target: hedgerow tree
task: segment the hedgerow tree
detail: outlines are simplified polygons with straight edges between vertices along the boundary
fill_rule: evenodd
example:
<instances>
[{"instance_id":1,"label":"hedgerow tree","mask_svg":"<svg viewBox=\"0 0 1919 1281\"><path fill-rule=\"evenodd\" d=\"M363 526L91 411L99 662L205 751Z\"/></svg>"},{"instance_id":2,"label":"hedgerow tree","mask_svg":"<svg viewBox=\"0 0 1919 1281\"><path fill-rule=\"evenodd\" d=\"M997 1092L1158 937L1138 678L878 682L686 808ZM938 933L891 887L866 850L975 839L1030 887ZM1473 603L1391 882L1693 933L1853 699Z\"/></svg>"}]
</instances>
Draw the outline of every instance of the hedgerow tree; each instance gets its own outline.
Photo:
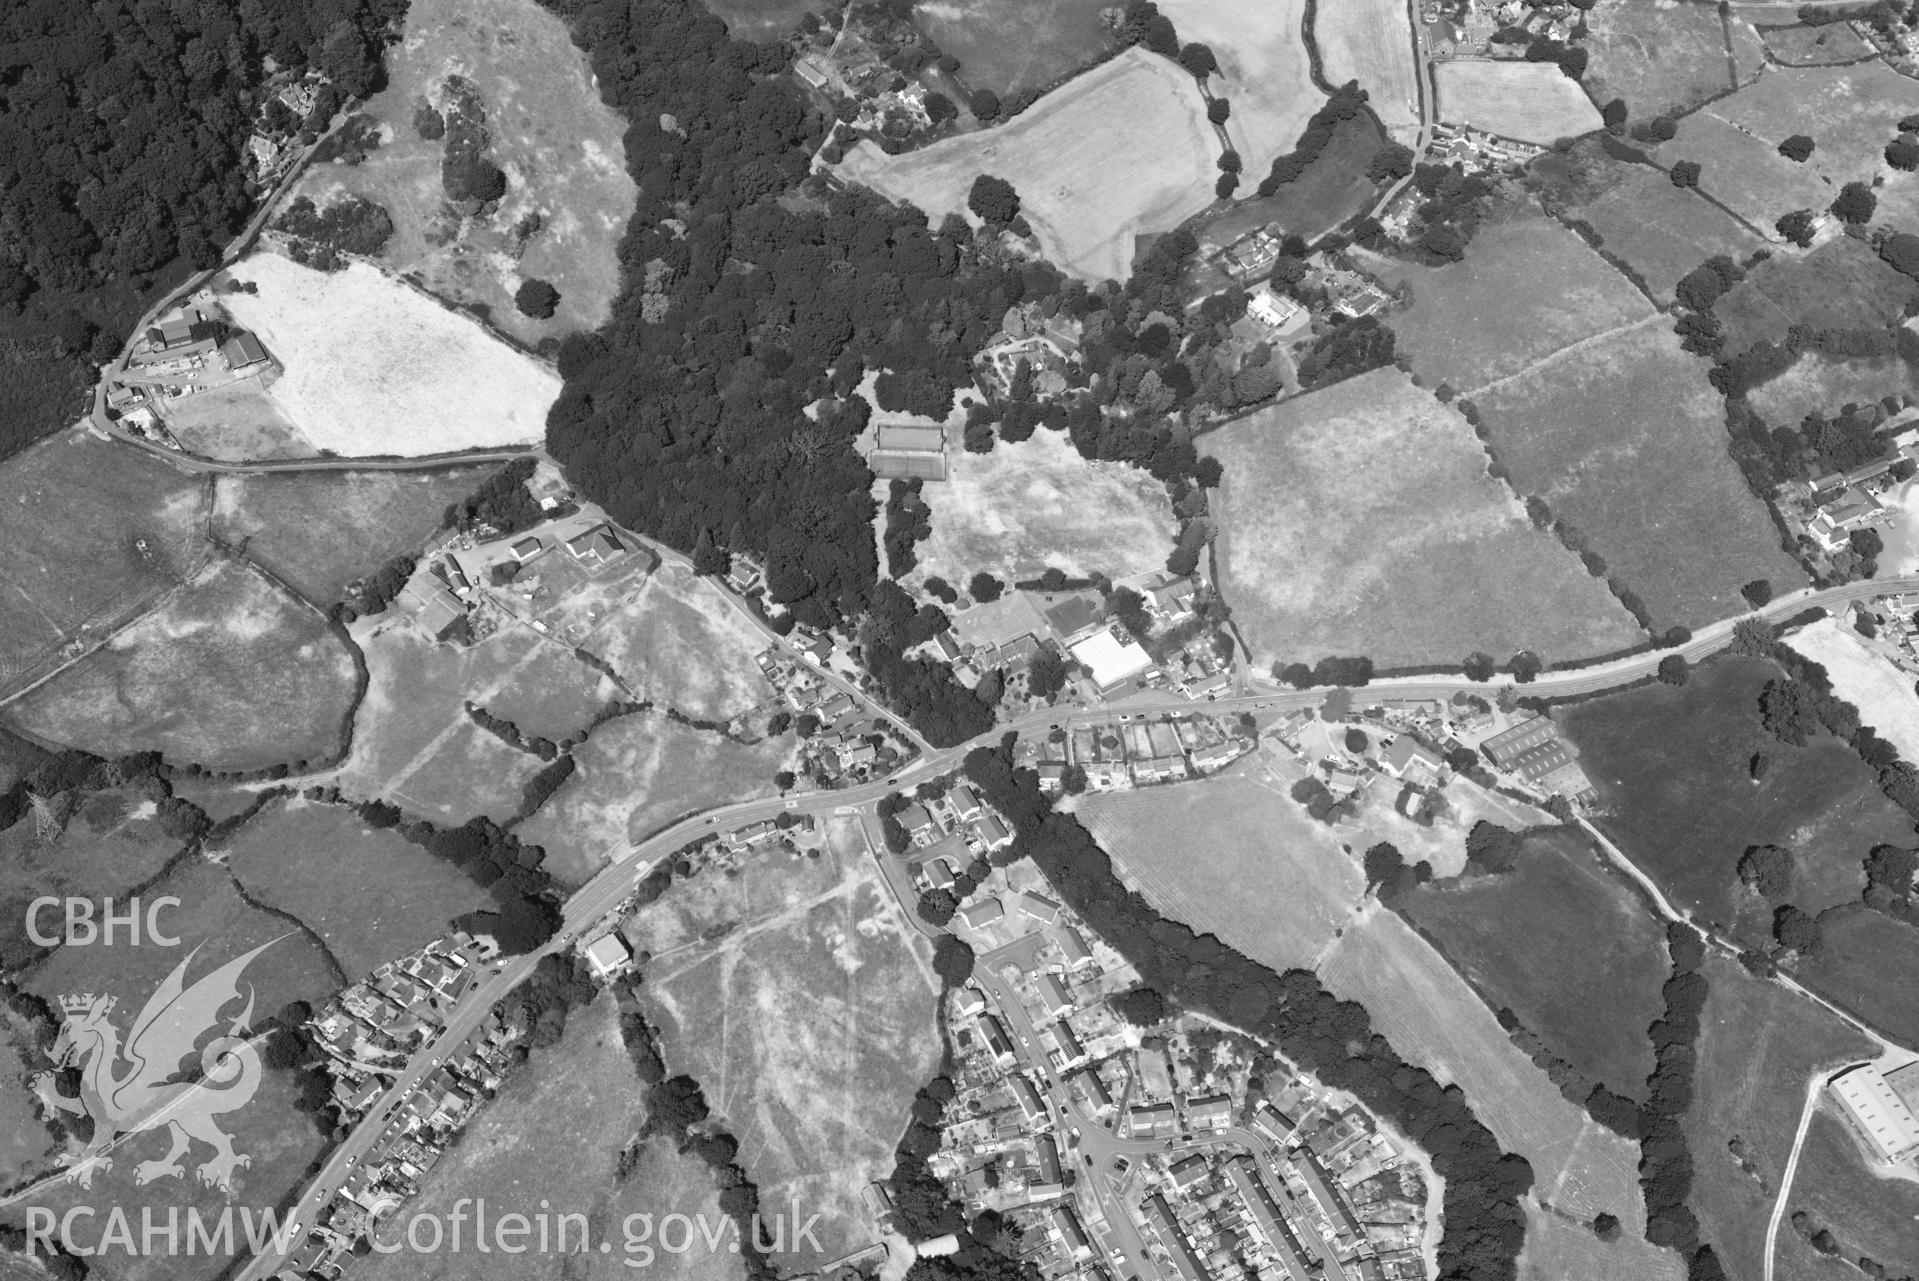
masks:
<instances>
[{"instance_id":1,"label":"hedgerow tree","mask_svg":"<svg viewBox=\"0 0 1919 1281\"><path fill-rule=\"evenodd\" d=\"M1809 159L1815 149L1815 142L1810 136L1798 134L1787 138L1778 145L1778 153L1790 160L1802 163Z\"/></svg>"},{"instance_id":2,"label":"hedgerow tree","mask_svg":"<svg viewBox=\"0 0 1919 1281\"><path fill-rule=\"evenodd\" d=\"M1855 181L1845 185L1832 206L1832 212L1844 222L1857 225L1870 221L1876 209L1877 196L1869 185Z\"/></svg>"},{"instance_id":3,"label":"hedgerow tree","mask_svg":"<svg viewBox=\"0 0 1919 1281\"><path fill-rule=\"evenodd\" d=\"M1884 154L1887 163L1894 169L1908 172L1919 169L1919 138L1910 133L1903 133L1887 145Z\"/></svg>"},{"instance_id":4,"label":"hedgerow tree","mask_svg":"<svg viewBox=\"0 0 1919 1281\"><path fill-rule=\"evenodd\" d=\"M1207 103L1207 114L1209 122L1215 125L1224 125L1231 116L1231 108L1230 101L1224 97L1215 97Z\"/></svg>"},{"instance_id":5,"label":"hedgerow tree","mask_svg":"<svg viewBox=\"0 0 1919 1281\"><path fill-rule=\"evenodd\" d=\"M561 295L550 282L530 277L521 283L515 294L515 305L522 314L535 319L549 319L554 315Z\"/></svg>"},{"instance_id":6,"label":"hedgerow tree","mask_svg":"<svg viewBox=\"0 0 1919 1281\"><path fill-rule=\"evenodd\" d=\"M1810 247L1814 232L1815 215L1809 210L1802 209L1789 212L1776 220L1775 227L1783 237L1803 248Z\"/></svg>"},{"instance_id":7,"label":"hedgerow tree","mask_svg":"<svg viewBox=\"0 0 1919 1281\"><path fill-rule=\"evenodd\" d=\"M1021 204L1018 194L1010 182L994 175L984 173L976 177L969 191L968 208L990 226L1008 225L1019 215Z\"/></svg>"},{"instance_id":8,"label":"hedgerow tree","mask_svg":"<svg viewBox=\"0 0 1919 1281\"><path fill-rule=\"evenodd\" d=\"M1683 655L1669 654L1661 659L1657 669L1658 680L1676 686L1682 686L1687 683L1689 676L1689 665Z\"/></svg>"},{"instance_id":9,"label":"hedgerow tree","mask_svg":"<svg viewBox=\"0 0 1919 1281\"><path fill-rule=\"evenodd\" d=\"M1197 79L1203 80L1218 70L1218 63L1215 54L1206 44L1195 42L1187 44L1180 50L1178 60L1181 66Z\"/></svg>"},{"instance_id":10,"label":"hedgerow tree","mask_svg":"<svg viewBox=\"0 0 1919 1281\"><path fill-rule=\"evenodd\" d=\"M1749 847L1736 865L1740 881L1769 901L1780 902L1791 889L1794 861L1790 850L1770 844Z\"/></svg>"},{"instance_id":11,"label":"hedgerow tree","mask_svg":"<svg viewBox=\"0 0 1919 1281\"><path fill-rule=\"evenodd\" d=\"M1679 161L1674 163L1668 175L1673 185L1680 188L1696 188L1702 171L1701 163L1694 161Z\"/></svg>"}]
</instances>

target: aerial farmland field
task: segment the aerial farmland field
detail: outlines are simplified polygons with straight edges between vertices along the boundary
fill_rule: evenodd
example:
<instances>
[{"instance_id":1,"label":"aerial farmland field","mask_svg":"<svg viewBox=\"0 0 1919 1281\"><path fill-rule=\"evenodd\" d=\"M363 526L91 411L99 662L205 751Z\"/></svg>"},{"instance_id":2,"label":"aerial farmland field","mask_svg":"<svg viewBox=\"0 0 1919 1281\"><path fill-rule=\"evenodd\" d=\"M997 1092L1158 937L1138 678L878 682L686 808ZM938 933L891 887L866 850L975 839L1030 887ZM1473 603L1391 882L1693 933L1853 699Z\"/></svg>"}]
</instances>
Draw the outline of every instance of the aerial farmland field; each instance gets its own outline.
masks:
<instances>
[{"instance_id":1,"label":"aerial farmland field","mask_svg":"<svg viewBox=\"0 0 1919 1281\"><path fill-rule=\"evenodd\" d=\"M1521 141L1548 145L1563 137L1576 137L1601 127L1599 112L1582 90L1553 63L1457 61L1442 62L1437 68L1438 118L1443 122L1467 125Z\"/></svg>"},{"instance_id":2,"label":"aerial farmland field","mask_svg":"<svg viewBox=\"0 0 1919 1281\"><path fill-rule=\"evenodd\" d=\"M914 22L944 51L960 59L960 75L969 87L990 89L1005 100L1019 93L1043 91L1111 50L1118 41L1098 18L1106 0L923 0L913 6ZM784 6L788 0L719 0L717 7L731 20L737 11L777 4Z\"/></svg>"},{"instance_id":3,"label":"aerial farmland field","mask_svg":"<svg viewBox=\"0 0 1919 1281\"><path fill-rule=\"evenodd\" d=\"M270 393L280 410L316 448L348 456L415 456L538 442L544 437L546 411L560 391L560 378L546 365L509 347L475 321L361 261L335 273L320 273L273 253L258 252L231 268L231 278L258 285L258 293L224 292L218 298L238 324L255 332L285 371Z\"/></svg>"},{"instance_id":4,"label":"aerial farmland field","mask_svg":"<svg viewBox=\"0 0 1919 1281\"><path fill-rule=\"evenodd\" d=\"M1869 644L1851 628L1829 618L1800 629L1785 638L1784 644L1823 667L1837 696L1851 703L1859 710L1861 722L1893 745L1906 762L1919 762L1919 697L1912 683L1880 648Z\"/></svg>"},{"instance_id":5,"label":"aerial farmland field","mask_svg":"<svg viewBox=\"0 0 1919 1281\"><path fill-rule=\"evenodd\" d=\"M1595 101L1623 98L1634 121L1688 108L1709 97L1735 87L1735 73L1726 38L1726 26L1712 4L1692 2L1660 5L1631 0L1602 0L1587 17L1590 33L1584 43L1591 55L1586 80Z\"/></svg>"},{"instance_id":6,"label":"aerial farmland field","mask_svg":"<svg viewBox=\"0 0 1919 1281\"><path fill-rule=\"evenodd\" d=\"M635 945L653 952L642 993L675 1069L692 1072L741 1144L743 1163L770 1206L797 1202L822 1215L816 1234L830 1259L878 1238L860 1195L867 1184L892 1172L895 1146L915 1092L938 1068L941 1055L936 1006L941 984L930 967L930 950L905 920L861 842L841 839L808 858L778 850L748 855L735 873L706 870L640 911L625 929ZM806 1255L785 1255L796 1268ZM858 824L841 821L839 835Z\"/></svg>"},{"instance_id":7,"label":"aerial farmland field","mask_svg":"<svg viewBox=\"0 0 1919 1281\"><path fill-rule=\"evenodd\" d=\"M1160 11L1173 20L1182 41L1205 42L1217 56L1221 70L1212 80L1214 91L1230 100L1232 113L1225 127L1250 176L1265 173L1275 158L1293 149L1312 114L1325 102L1325 95L1313 84L1302 31L1304 0L1267 0L1251 6L1231 0L1163 0Z\"/></svg>"},{"instance_id":8,"label":"aerial farmland field","mask_svg":"<svg viewBox=\"0 0 1919 1281\"><path fill-rule=\"evenodd\" d=\"M1517 1264L1520 1281L1613 1281L1630 1276L1638 1281L1682 1281L1686 1268L1676 1252L1653 1246L1635 1233L1623 1233L1613 1242L1602 1242L1586 1223L1573 1222L1528 1204L1525 1246Z\"/></svg>"},{"instance_id":9,"label":"aerial farmland field","mask_svg":"<svg viewBox=\"0 0 1919 1281\"><path fill-rule=\"evenodd\" d=\"M9 606L0 612L0 694L14 692L56 660L63 645L85 634L98 636L133 618L190 572L203 550L208 490L204 481L186 476L141 451L105 441L78 429L47 439L0 466L5 498L0 504L0 532L10 552L0 563L0 590Z\"/></svg>"},{"instance_id":10,"label":"aerial farmland field","mask_svg":"<svg viewBox=\"0 0 1919 1281\"><path fill-rule=\"evenodd\" d=\"M1201 438L1202 451L1221 460L1227 478L1217 505L1223 529L1216 547L1226 592L1258 665L1364 652L1382 667L1457 663L1476 649L1505 656L1523 649L1567 658L1609 652L1634 644L1642 634L1633 619L1556 539L1533 525L1509 489L1486 474L1486 452L1461 417L1388 367L1270 407ZM1332 531L1363 531L1363 537L1343 539Z\"/></svg>"},{"instance_id":11,"label":"aerial farmland field","mask_svg":"<svg viewBox=\"0 0 1919 1281\"><path fill-rule=\"evenodd\" d=\"M241 560L216 561L97 651L6 708L6 721L33 734L109 756L156 749L175 762L235 771L326 759L339 752L357 681L350 653L317 610L291 597Z\"/></svg>"},{"instance_id":12,"label":"aerial farmland field","mask_svg":"<svg viewBox=\"0 0 1919 1281\"><path fill-rule=\"evenodd\" d=\"M561 15L532 0L412 0L406 10L404 40L387 56L387 85L362 109L380 128L381 144L357 163L329 162L312 166L295 190L323 206L342 196L360 196L386 208L395 229L380 258L392 271L415 274L433 294L477 308L494 325L529 346L604 324L621 279L615 251L634 204L636 187L624 168L625 121L601 100L586 54L575 45ZM442 184L443 141L422 139L414 122L421 105L446 106L445 81L459 75L484 104L488 157L508 175L507 193L491 215L462 218L449 200ZM545 321L523 315L513 303L514 290L526 278L545 279L560 291L557 313Z\"/></svg>"},{"instance_id":13,"label":"aerial farmland field","mask_svg":"<svg viewBox=\"0 0 1919 1281\"><path fill-rule=\"evenodd\" d=\"M965 211L968 191L977 175L991 173L1010 182L1022 197L1022 207L1046 256L1064 269L1090 281L1128 277L1138 235L1168 230L1212 203L1218 145L1205 115L1205 104L1191 77L1177 64L1136 46L1052 92L1007 124L945 140L914 152L889 157L867 140L852 149L837 170L843 179L865 185L891 199L910 201L934 218Z\"/></svg>"},{"instance_id":14,"label":"aerial farmland field","mask_svg":"<svg viewBox=\"0 0 1919 1281\"><path fill-rule=\"evenodd\" d=\"M662 567L583 639L582 645L613 666L637 698L673 708L695 719L725 721L776 697L753 658L771 642L710 578L695 577L688 568Z\"/></svg>"},{"instance_id":15,"label":"aerial farmland field","mask_svg":"<svg viewBox=\"0 0 1919 1281\"><path fill-rule=\"evenodd\" d=\"M949 455L950 475L946 483L927 486L922 496L932 509L931 536L919 546L918 573L940 575L957 585L984 569L1009 582L1032 577L1053 565L1075 576L1100 572L1117 578L1161 567L1173 545L1177 523L1162 484L1130 464L1083 459L1063 433L1042 429L1022 443L997 442L991 453L956 452Z\"/></svg>"},{"instance_id":16,"label":"aerial farmland field","mask_svg":"<svg viewBox=\"0 0 1919 1281\"><path fill-rule=\"evenodd\" d=\"M1895 1176L1889 1177L1867 1166L1860 1147L1834 1105L1828 1101L1814 1117L1804 1145L1788 1208L1792 1211L1804 1210L1836 1236L1846 1257L1868 1257L1881 1263L1891 1275L1919 1275L1919 1236L1912 1229L1919 1216L1919 1183Z\"/></svg>"},{"instance_id":17,"label":"aerial farmland field","mask_svg":"<svg viewBox=\"0 0 1919 1281\"><path fill-rule=\"evenodd\" d=\"M760 42L776 41L792 33L806 14L817 8L813 0L706 0L706 7L726 22L730 34L737 38Z\"/></svg>"},{"instance_id":18,"label":"aerial farmland field","mask_svg":"<svg viewBox=\"0 0 1919 1281\"><path fill-rule=\"evenodd\" d=\"M1396 140L1409 144L1418 131L1420 87L1415 59L1410 5L1403 0L1346 0L1342 3L1327 3L1316 6L1314 37L1320 49L1327 81L1336 86L1354 80L1368 92L1370 106Z\"/></svg>"},{"instance_id":19,"label":"aerial farmland field","mask_svg":"<svg viewBox=\"0 0 1919 1281\"><path fill-rule=\"evenodd\" d=\"M1900 1043L1909 1044L1919 1038L1919 984L1883 981L1886 974L1911 975L1919 965L1919 928L1853 902L1820 916L1823 940L1814 956L1796 966L1800 980Z\"/></svg>"},{"instance_id":20,"label":"aerial farmland field","mask_svg":"<svg viewBox=\"0 0 1919 1281\"><path fill-rule=\"evenodd\" d=\"M1806 352L1786 372L1749 391L1747 398L1755 411L1769 424L1795 427L1813 412L1832 417L1848 403L1863 405L1919 389L1919 373L1897 356L1856 360L1833 360L1816 353Z\"/></svg>"},{"instance_id":21,"label":"aerial farmland field","mask_svg":"<svg viewBox=\"0 0 1919 1281\"><path fill-rule=\"evenodd\" d=\"M1882 327L1902 317L1909 302L1919 296L1919 285L1886 264L1868 243L1853 237L1839 235L1807 254L1778 254L1760 265L1720 299L1713 312L1725 330L1726 351L1741 352L1759 340L1782 341L1795 324L1814 329Z\"/></svg>"},{"instance_id":22,"label":"aerial farmland field","mask_svg":"<svg viewBox=\"0 0 1919 1281\"><path fill-rule=\"evenodd\" d=\"M1587 538L1618 579L1641 598L1656 630L1718 619L1743 608L1740 585L1764 577L1781 590L1800 585L1804 574L1781 549L1775 528L1727 454L1720 397L1707 381L1705 362L1684 352L1665 317L1656 314L1639 324L1600 336L1512 378L1474 393L1501 461L1511 468L1516 488L1539 496Z\"/></svg>"},{"instance_id":23,"label":"aerial farmland field","mask_svg":"<svg viewBox=\"0 0 1919 1281\"><path fill-rule=\"evenodd\" d=\"M1842 22L1808 26L1768 26L1760 29L1766 49L1777 61L1787 66L1800 67L1831 65L1863 61L1877 56L1872 46L1854 30L1851 24Z\"/></svg>"}]
</instances>

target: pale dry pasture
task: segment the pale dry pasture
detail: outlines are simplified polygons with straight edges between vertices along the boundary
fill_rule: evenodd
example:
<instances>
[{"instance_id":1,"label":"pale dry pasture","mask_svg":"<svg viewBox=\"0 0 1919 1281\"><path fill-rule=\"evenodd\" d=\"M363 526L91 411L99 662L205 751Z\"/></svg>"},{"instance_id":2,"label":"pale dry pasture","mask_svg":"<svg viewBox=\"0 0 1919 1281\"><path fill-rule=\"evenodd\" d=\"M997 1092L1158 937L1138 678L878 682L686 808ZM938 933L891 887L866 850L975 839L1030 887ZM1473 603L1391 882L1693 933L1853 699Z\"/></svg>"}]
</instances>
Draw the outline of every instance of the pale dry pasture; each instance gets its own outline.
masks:
<instances>
[{"instance_id":1,"label":"pale dry pasture","mask_svg":"<svg viewBox=\"0 0 1919 1281\"><path fill-rule=\"evenodd\" d=\"M1829 618L1812 624L1785 639L1787 646L1824 667L1836 695L1858 707L1861 722L1894 746L1906 762L1919 763L1919 696L1910 677L1849 627Z\"/></svg>"},{"instance_id":2,"label":"pale dry pasture","mask_svg":"<svg viewBox=\"0 0 1919 1281\"><path fill-rule=\"evenodd\" d=\"M316 448L347 456L415 456L538 442L544 438L546 411L559 394L561 380L551 368L505 344L477 323L371 266L357 261L338 273L321 273L273 253L255 253L231 269L234 280L255 284L257 292L222 293L221 302L237 324L255 332L286 371L268 393L282 414Z\"/></svg>"},{"instance_id":3,"label":"pale dry pasture","mask_svg":"<svg viewBox=\"0 0 1919 1281\"><path fill-rule=\"evenodd\" d=\"M919 545L918 573L939 575L958 585L983 569L1009 582L1033 577L1053 565L1074 576L1102 572L1116 579L1161 567L1172 548L1177 525L1162 484L1129 464L1082 459L1063 433L1041 429L1025 442L998 442L990 454L955 452L949 455L950 480L925 487L922 495L932 510L931 537Z\"/></svg>"},{"instance_id":4,"label":"pale dry pasture","mask_svg":"<svg viewBox=\"0 0 1919 1281\"><path fill-rule=\"evenodd\" d=\"M1580 87L1553 63L1452 61L1438 65L1438 119L1448 123L1463 124L1522 141L1547 146L1562 137L1583 135L1601 127L1599 112Z\"/></svg>"},{"instance_id":5,"label":"pale dry pasture","mask_svg":"<svg viewBox=\"0 0 1919 1281\"><path fill-rule=\"evenodd\" d=\"M614 667L635 695L699 719L728 720L772 698L774 693L753 658L770 643L712 581L675 566L664 565L584 639L584 646Z\"/></svg>"},{"instance_id":6,"label":"pale dry pasture","mask_svg":"<svg viewBox=\"0 0 1919 1281\"><path fill-rule=\"evenodd\" d=\"M950 213L965 213L969 190L977 176L988 172L1013 184L1043 253L1063 269L1090 281L1128 277L1138 235L1169 230L1212 203L1219 147L1194 80L1176 63L1135 47L1053 91L1006 125L951 138L903 155L888 156L867 140L851 150L836 170L842 178L868 186L887 198L912 202L936 220Z\"/></svg>"},{"instance_id":7,"label":"pale dry pasture","mask_svg":"<svg viewBox=\"0 0 1919 1281\"><path fill-rule=\"evenodd\" d=\"M1417 134L1420 120L1418 72L1414 57L1411 11L1406 0L1338 0L1316 6L1314 35L1321 51L1326 79L1336 86L1355 79L1369 94L1369 104L1396 140L1409 144Z\"/></svg>"},{"instance_id":8,"label":"pale dry pasture","mask_svg":"<svg viewBox=\"0 0 1919 1281\"><path fill-rule=\"evenodd\" d=\"M1213 90L1232 104L1226 130L1250 175L1265 174L1274 159L1293 150L1313 113L1325 102L1325 95L1313 84L1303 34L1304 0L1265 0L1252 6L1233 0L1161 0L1160 10L1174 22L1182 40L1206 43L1214 52L1221 68L1212 81Z\"/></svg>"}]
</instances>

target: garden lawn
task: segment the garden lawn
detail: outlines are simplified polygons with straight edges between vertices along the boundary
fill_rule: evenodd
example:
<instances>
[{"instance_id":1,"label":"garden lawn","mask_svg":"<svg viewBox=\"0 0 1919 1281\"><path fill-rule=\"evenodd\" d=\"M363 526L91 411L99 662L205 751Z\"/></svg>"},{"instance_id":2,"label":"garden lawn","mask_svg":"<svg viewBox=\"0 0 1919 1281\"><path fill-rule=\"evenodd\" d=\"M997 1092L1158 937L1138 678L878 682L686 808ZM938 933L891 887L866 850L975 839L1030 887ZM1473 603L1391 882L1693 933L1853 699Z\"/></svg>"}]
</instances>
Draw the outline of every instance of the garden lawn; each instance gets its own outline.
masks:
<instances>
[{"instance_id":1,"label":"garden lawn","mask_svg":"<svg viewBox=\"0 0 1919 1281\"><path fill-rule=\"evenodd\" d=\"M1654 1064L1647 1028L1664 1010L1661 987L1668 973L1663 928L1642 899L1600 860L1586 837L1573 829L1529 837L1514 869L1506 874L1430 882L1396 904L1494 1007L1510 1007L1522 1023L1583 1075L1626 1097L1641 1099Z\"/></svg>"},{"instance_id":2,"label":"garden lawn","mask_svg":"<svg viewBox=\"0 0 1919 1281\"><path fill-rule=\"evenodd\" d=\"M1554 512L1584 535L1618 580L1642 599L1655 631L1720 619L1745 608L1738 588L1753 579L1768 579L1781 591L1801 585L1802 572L1780 548L1778 534L1727 453L1722 400L1706 380L1706 362L1684 353L1666 318L1654 315L1639 325L1604 336L1475 394L1500 461L1510 468L1516 489L1545 498Z\"/></svg>"},{"instance_id":3,"label":"garden lawn","mask_svg":"<svg viewBox=\"0 0 1919 1281\"><path fill-rule=\"evenodd\" d=\"M243 561L220 559L98 650L6 708L7 722L32 734L110 757L146 750L159 751L175 764L197 764L223 771L321 762L337 755L355 702L357 676L350 651L316 609L290 596Z\"/></svg>"},{"instance_id":4,"label":"garden lawn","mask_svg":"<svg viewBox=\"0 0 1919 1281\"><path fill-rule=\"evenodd\" d=\"M1695 667L1685 687L1656 684L1565 708L1556 715L1578 748L1605 810L1597 824L1654 880L1674 905L1723 926L1738 922L1764 933L1771 911L1738 883L1736 865L1748 846L1777 843L1793 851L1797 867L1788 900L1811 912L1857 900L1864 883L1862 862L1873 845L1911 840L1912 821L1880 794L1874 773L1846 745L1824 733L1801 748L1787 745L1761 729L1757 701L1766 682L1784 675L1771 661L1727 655ZM1760 784L1750 782L1749 760L1762 751L1772 762Z\"/></svg>"},{"instance_id":5,"label":"garden lawn","mask_svg":"<svg viewBox=\"0 0 1919 1281\"><path fill-rule=\"evenodd\" d=\"M1643 633L1613 597L1552 535L1535 527L1508 488L1487 475L1485 451L1462 419L1395 369L1386 367L1259 411L1202 438L1203 451L1221 461L1227 479L1217 506L1223 528L1216 549L1225 593L1257 662L1306 661L1336 654L1366 654L1384 668L1455 663L1477 649L1503 656L1525 649L1567 658L1609 652L1637 643Z\"/></svg>"}]
</instances>

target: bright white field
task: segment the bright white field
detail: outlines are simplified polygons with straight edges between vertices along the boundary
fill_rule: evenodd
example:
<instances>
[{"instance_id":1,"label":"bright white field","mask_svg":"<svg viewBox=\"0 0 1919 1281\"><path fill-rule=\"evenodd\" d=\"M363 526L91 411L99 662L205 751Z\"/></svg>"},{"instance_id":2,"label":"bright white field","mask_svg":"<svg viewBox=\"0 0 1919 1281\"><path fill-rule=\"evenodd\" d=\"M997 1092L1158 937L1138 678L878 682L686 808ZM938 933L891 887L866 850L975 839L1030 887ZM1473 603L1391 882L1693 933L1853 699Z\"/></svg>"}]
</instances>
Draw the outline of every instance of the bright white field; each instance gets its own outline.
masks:
<instances>
[{"instance_id":1,"label":"bright white field","mask_svg":"<svg viewBox=\"0 0 1919 1281\"><path fill-rule=\"evenodd\" d=\"M1552 63L1453 61L1438 66L1438 118L1443 122L1470 125L1503 136L1546 146L1561 137L1582 135L1601 127L1600 114L1577 84Z\"/></svg>"},{"instance_id":2,"label":"bright white field","mask_svg":"<svg viewBox=\"0 0 1919 1281\"><path fill-rule=\"evenodd\" d=\"M1302 31L1304 0L1264 0L1254 5L1241 0L1160 0L1159 9L1174 22L1182 40L1208 43L1219 61L1220 71L1213 81L1214 91L1230 100L1232 112L1226 127L1248 175L1264 175L1274 159L1293 150L1311 115L1325 102L1325 96L1312 82Z\"/></svg>"},{"instance_id":3,"label":"bright white field","mask_svg":"<svg viewBox=\"0 0 1919 1281\"><path fill-rule=\"evenodd\" d=\"M918 151L890 157L866 140L849 152L837 172L892 199L912 202L936 220L949 213L966 213L967 194L977 175L990 172L1014 185L1044 254L1065 270L1090 281L1125 279L1130 273L1136 235L1169 230L1212 203L1218 145L1193 78L1173 62L1135 47L1048 94L1007 125L948 139Z\"/></svg>"},{"instance_id":4,"label":"bright white field","mask_svg":"<svg viewBox=\"0 0 1919 1281\"><path fill-rule=\"evenodd\" d=\"M258 293L226 293L219 298L238 324L256 332L286 372L269 393L284 415L317 449L347 456L438 454L494 446L536 443L543 438L547 411L562 385L555 372L494 338L480 325L366 264L356 262L337 274L317 272L273 253L256 253L231 269L234 279L257 283Z\"/></svg>"},{"instance_id":5,"label":"bright white field","mask_svg":"<svg viewBox=\"0 0 1919 1281\"><path fill-rule=\"evenodd\" d=\"M922 496L932 511L930 538L919 546L918 572L962 584L976 572L986 569L1008 581L1033 577L1051 565L1077 576L1101 572L1116 579L1161 567L1173 546L1177 524L1161 483L1125 463L1084 460L1063 433L1042 428L1025 442L998 442L991 453L949 452L950 480L925 485Z\"/></svg>"},{"instance_id":6,"label":"bright white field","mask_svg":"<svg viewBox=\"0 0 1919 1281\"><path fill-rule=\"evenodd\" d=\"M1906 762L1919 763L1919 699L1912 680L1848 626L1831 617L1808 626L1785 640L1792 649L1825 667L1836 695L1858 707L1861 722L1894 745Z\"/></svg>"},{"instance_id":7,"label":"bright white field","mask_svg":"<svg viewBox=\"0 0 1919 1281\"><path fill-rule=\"evenodd\" d=\"M1417 73L1413 55L1410 9L1406 0L1338 0L1316 6L1314 34L1322 55L1326 80L1337 86L1354 79L1368 92L1370 105L1390 132L1401 142L1410 142L1419 125Z\"/></svg>"}]
</instances>

